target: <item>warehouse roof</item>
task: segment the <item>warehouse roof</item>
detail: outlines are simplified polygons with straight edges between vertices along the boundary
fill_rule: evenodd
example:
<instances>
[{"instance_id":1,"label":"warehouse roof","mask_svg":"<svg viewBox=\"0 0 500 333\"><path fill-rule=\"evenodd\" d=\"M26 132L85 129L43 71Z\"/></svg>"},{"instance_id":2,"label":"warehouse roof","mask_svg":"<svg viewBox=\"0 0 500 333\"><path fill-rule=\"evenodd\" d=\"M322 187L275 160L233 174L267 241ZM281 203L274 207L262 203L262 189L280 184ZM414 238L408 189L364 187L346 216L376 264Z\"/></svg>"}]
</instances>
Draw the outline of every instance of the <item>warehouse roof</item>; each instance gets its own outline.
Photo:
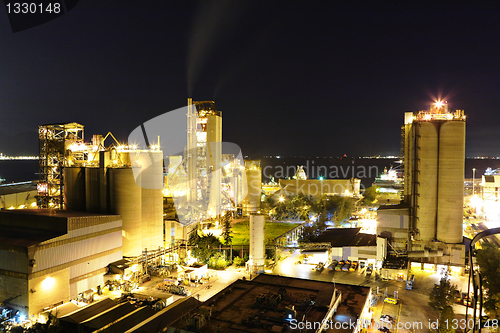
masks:
<instances>
[{"instance_id":1,"label":"warehouse roof","mask_svg":"<svg viewBox=\"0 0 500 333\"><path fill-rule=\"evenodd\" d=\"M332 322L355 322L362 312L370 292L370 287L353 286L321 281L310 280L265 274L260 274L251 281L245 280L238 280L225 288L205 302L197 309L184 314L194 319L204 316L208 319L202 331L213 332L217 331L226 332L281 332L293 316L300 320L310 322L322 322L328 312L334 296L334 289L341 294L339 306L331 318ZM182 330L194 331L180 315L177 320L169 325L167 332L174 332ZM307 329L303 331L317 331ZM211 315L205 315L211 311Z\"/></svg>"},{"instance_id":2,"label":"warehouse roof","mask_svg":"<svg viewBox=\"0 0 500 333\"><path fill-rule=\"evenodd\" d=\"M95 316L116 306L118 303L108 298L105 298L90 305L83 308L77 310L59 319L64 322L76 323L78 324L83 322Z\"/></svg>"},{"instance_id":3,"label":"warehouse roof","mask_svg":"<svg viewBox=\"0 0 500 333\"><path fill-rule=\"evenodd\" d=\"M323 243L330 242L333 247L356 246L376 246L376 235L360 233L361 228L328 228L315 238L312 242L319 243Z\"/></svg>"},{"instance_id":4,"label":"warehouse roof","mask_svg":"<svg viewBox=\"0 0 500 333\"><path fill-rule=\"evenodd\" d=\"M109 216L115 214L102 214L86 212L75 211L67 210L43 209L14 209L10 210L0 210L0 218L2 217L1 214L24 215L46 216L50 217L59 218L84 217L89 216Z\"/></svg>"},{"instance_id":5,"label":"warehouse roof","mask_svg":"<svg viewBox=\"0 0 500 333\"><path fill-rule=\"evenodd\" d=\"M0 234L0 244L10 246L17 246L26 248L57 237L61 236L66 234L66 232L54 230L44 230L30 229L12 226L1 226L2 231Z\"/></svg>"},{"instance_id":6,"label":"warehouse roof","mask_svg":"<svg viewBox=\"0 0 500 333\"><path fill-rule=\"evenodd\" d=\"M0 195L6 195L19 193L32 191L36 191L37 189L37 185L38 181L28 181L26 182L15 183L9 184L4 184L0 185Z\"/></svg>"},{"instance_id":7,"label":"warehouse roof","mask_svg":"<svg viewBox=\"0 0 500 333\"><path fill-rule=\"evenodd\" d=\"M187 298L182 298L171 304L162 310L158 312L141 323L129 329L126 333L133 332L153 332L158 329L158 327L162 328L166 327L170 325L177 320L190 311L200 306L201 302L193 297L185 297Z\"/></svg>"}]
</instances>

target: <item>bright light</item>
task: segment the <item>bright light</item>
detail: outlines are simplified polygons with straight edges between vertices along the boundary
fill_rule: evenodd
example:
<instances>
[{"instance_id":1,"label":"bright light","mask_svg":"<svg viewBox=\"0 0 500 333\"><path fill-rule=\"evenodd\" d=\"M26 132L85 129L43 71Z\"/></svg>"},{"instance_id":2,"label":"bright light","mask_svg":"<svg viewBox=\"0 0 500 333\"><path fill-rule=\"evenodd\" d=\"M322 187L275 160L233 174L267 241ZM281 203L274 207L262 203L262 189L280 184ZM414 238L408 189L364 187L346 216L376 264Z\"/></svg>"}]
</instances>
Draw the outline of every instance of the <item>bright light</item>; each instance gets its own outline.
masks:
<instances>
[{"instance_id":1,"label":"bright light","mask_svg":"<svg viewBox=\"0 0 500 333\"><path fill-rule=\"evenodd\" d=\"M26 320L26 316L24 315L20 315L19 318L19 322L24 322L22 321Z\"/></svg>"},{"instance_id":2,"label":"bright light","mask_svg":"<svg viewBox=\"0 0 500 333\"><path fill-rule=\"evenodd\" d=\"M283 203L285 200L284 196L280 196L279 198L279 202Z\"/></svg>"},{"instance_id":3,"label":"bright light","mask_svg":"<svg viewBox=\"0 0 500 333\"><path fill-rule=\"evenodd\" d=\"M435 105L437 108L440 108L445 104L441 101L437 101L436 100Z\"/></svg>"},{"instance_id":4,"label":"bright light","mask_svg":"<svg viewBox=\"0 0 500 333\"><path fill-rule=\"evenodd\" d=\"M319 176L319 180L323 180L324 178L322 175L320 178Z\"/></svg>"},{"instance_id":5,"label":"bright light","mask_svg":"<svg viewBox=\"0 0 500 333\"><path fill-rule=\"evenodd\" d=\"M36 201L35 203L34 201L31 205L31 207L36 207L37 205Z\"/></svg>"},{"instance_id":6,"label":"bright light","mask_svg":"<svg viewBox=\"0 0 500 333\"><path fill-rule=\"evenodd\" d=\"M362 229L361 229L364 233L371 234L376 234L377 226L377 221L373 219L359 219L358 222L360 225Z\"/></svg>"},{"instance_id":7,"label":"bright light","mask_svg":"<svg viewBox=\"0 0 500 333\"><path fill-rule=\"evenodd\" d=\"M474 208L477 214L478 213L480 212L483 205L481 198L474 194L470 199L471 204Z\"/></svg>"},{"instance_id":8,"label":"bright light","mask_svg":"<svg viewBox=\"0 0 500 333\"><path fill-rule=\"evenodd\" d=\"M54 287L55 283L55 279L51 277L47 277L46 279L42 281L42 288L45 289L50 289Z\"/></svg>"}]
</instances>

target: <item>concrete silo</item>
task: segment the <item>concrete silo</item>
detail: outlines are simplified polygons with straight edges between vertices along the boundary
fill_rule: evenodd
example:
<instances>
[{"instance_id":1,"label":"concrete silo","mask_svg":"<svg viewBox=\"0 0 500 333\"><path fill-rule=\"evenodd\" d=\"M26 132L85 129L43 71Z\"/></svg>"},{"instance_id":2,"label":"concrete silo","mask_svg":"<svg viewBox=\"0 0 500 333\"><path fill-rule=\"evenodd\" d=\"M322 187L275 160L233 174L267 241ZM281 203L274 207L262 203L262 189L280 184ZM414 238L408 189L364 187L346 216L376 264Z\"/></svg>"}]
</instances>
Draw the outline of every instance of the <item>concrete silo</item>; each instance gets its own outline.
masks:
<instances>
[{"instance_id":1,"label":"concrete silo","mask_svg":"<svg viewBox=\"0 0 500 333\"><path fill-rule=\"evenodd\" d=\"M153 162L139 174L136 180L137 185L141 188L141 204L142 242L142 249L154 250L163 247L163 196L162 192L163 182L163 155L161 151L155 151L140 154L141 159L148 159Z\"/></svg>"},{"instance_id":2,"label":"concrete silo","mask_svg":"<svg viewBox=\"0 0 500 333\"><path fill-rule=\"evenodd\" d=\"M262 192L262 171L260 165L260 160L245 160L245 166L247 185L247 194L245 198L242 203L242 209L243 215L247 215L251 213L259 213L260 209L261 196Z\"/></svg>"},{"instance_id":3,"label":"concrete silo","mask_svg":"<svg viewBox=\"0 0 500 333\"><path fill-rule=\"evenodd\" d=\"M437 240L446 243L461 243L463 234L462 228L463 214L463 198L464 176L465 150L465 121L447 121L441 125L439 141L439 163L438 186L438 200L437 204L438 208L437 221Z\"/></svg>"},{"instance_id":4,"label":"concrete silo","mask_svg":"<svg viewBox=\"0 0 500 333\"><path fill-rule=\"evenodd\" d=\"M251 273L255 274L264 272L265 260L265 245L264 240L265 236L265 219L263 215L257 214L251 214L250 217L250 249L249 260L247 263L247 270Z\"/></svg>"},{"instance_id":5,"label":"concrete silo","mask_svg":"<svg viewBox=\"0 0 500 333\"><path fill-rule=\"evenodd\" d=\"M447 104L439 102L432 106L430 110L405 114L404 141L404 168L405 172L404 203L411 207L411 221L410 232L413 241L428 242L437 240L444 243L457 244L462 242L463 198L464 165L465 159L465 117L462 110L458 110L453 113L449 112Z\"/></svg>"},{"instance_id":6,"label":"concrete silo","mask_svg":"<svg viewBox=\"0 0 500 333\"><path fill-rule=\"evenodd\" d=\"M79 167L66 167L63 172L64 186L64 200L67 210L86 211L85 172L85 168Z\"/></svg>"},{"instance_id":7,"label":"concrete silo","mask_svg":"<svg viewBox=\"0 0 500 333\"><path fill-rule=\"evenodd\" d=\"M108 169L109 195L109 201L111 213L122 215L123 239L123 257L134 257L142 254L142 193L142 189L136 184L133 173L132 168L128 167L112 168Z\"/></svg>"},{"instance_id":8,"label":"concrete silo","mask_svg":"<svg viewBox=\"0 0 500 333\"><path fill-rule=\"evenodd\" d=\"M211 169L211 173L209 173L209 199L208 210L217 216L221 215L221 166L222 148L221 144L222 140L222 117L217 114L211 114L207 116L207 125L206 129L207 133L207 161L208 169Z\"/></svg>"},{"instance_id":9,"label":"concrete silo","mask_svg":"<svg viewBox=\"0 0 500 333\"><path fill-rule=\"evenodd\" d=\"M437 196L438 188L438 124L431 122L419 122L416 126L417 139L416 182L416 187L415 192L419 194L416 198L416 217L415 226L418 231L418 239L428 241L435 239L436 235Z\"/></svg>"},{"instance_id":10,"label":"concrete silo","mask_svg":"<svg viewBox=\"0 0 500 333\"><path fill-rule=\"evenodd\" d=\"M85 201L86 205L86 212L100 213L100 185L99 168L95 167L85 167L85 183L86 193L85 191L86 199Z\"/></svg>"}]
</instances>

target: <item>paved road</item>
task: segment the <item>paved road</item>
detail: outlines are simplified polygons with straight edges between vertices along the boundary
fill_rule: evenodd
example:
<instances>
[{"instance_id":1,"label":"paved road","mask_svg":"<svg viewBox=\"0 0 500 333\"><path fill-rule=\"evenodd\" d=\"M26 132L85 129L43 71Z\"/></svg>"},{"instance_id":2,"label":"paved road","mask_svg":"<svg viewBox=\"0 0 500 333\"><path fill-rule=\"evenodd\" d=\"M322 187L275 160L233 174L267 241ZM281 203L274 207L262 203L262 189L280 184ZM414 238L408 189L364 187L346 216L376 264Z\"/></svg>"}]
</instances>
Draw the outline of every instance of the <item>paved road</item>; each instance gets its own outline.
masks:
<instances>
[{"instance_id":1,"label":"paved road","mask_svg":"<svg viewBox=\"0 0 500 333\"><path fill-rule=\"evenodd\" d=\"M365 276L363 272L359 270L356 272L338 272L325 269L321 272L313 271L314 265L304 264L295 264L300 254L299 251L295 251L291 256L278 263L273 272L275 274L307 279L340 283L372 287L373 293L377 293L377 287L381 297L378 306L380 309L374 312L379 318L382 310L383 295L394 296L394 292L398 291L398 296L401 302L401 307L399 317L399 322L407 325L410 329L403 328L396 330L401 333L410 332L429 332L429 322L438 319L437 315L428 304L429 300L428 296L434 285L441 279L441 275L437 273L421 271L411 273L416 275L415 289L411 290L406 290L406 285L404 281L384 281L375 273L371 276ZM452 284L457 285L457 289L466 291L467 281L467 277L461 276L451 276L450 280ZM456 315L456 319L460 319L465 318L465 307L462 305L455 305L454 308ZM396 332L394 329L390 332Z\"/></svg>"}]
</instances>

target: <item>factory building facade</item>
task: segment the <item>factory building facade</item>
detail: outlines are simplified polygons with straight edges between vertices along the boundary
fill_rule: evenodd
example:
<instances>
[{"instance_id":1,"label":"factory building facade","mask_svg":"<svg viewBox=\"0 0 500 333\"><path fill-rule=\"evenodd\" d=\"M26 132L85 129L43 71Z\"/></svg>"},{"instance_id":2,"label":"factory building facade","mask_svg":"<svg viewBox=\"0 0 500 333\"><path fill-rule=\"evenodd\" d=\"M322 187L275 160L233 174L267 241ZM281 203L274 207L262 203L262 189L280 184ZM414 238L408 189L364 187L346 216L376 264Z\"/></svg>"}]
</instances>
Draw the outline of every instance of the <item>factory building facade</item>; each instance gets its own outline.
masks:
<instances>
[{"instance_id":1,"label":"factory building facade","mask_svg":"<svg viewBox=\"0 0 500 333\"><path fill-rule=\"evenodd\" d=\"M54 307L77 297L91 288L104 285L104 276L107 272L107 264L122 258L122 221L120 216L85 213L59 210L35 209L31 210L20 210L0 211L0 225L2 229L0 245L0 293L4 298L2 302L30 318L48 308Z\"/></svg>"}]
</instances>

